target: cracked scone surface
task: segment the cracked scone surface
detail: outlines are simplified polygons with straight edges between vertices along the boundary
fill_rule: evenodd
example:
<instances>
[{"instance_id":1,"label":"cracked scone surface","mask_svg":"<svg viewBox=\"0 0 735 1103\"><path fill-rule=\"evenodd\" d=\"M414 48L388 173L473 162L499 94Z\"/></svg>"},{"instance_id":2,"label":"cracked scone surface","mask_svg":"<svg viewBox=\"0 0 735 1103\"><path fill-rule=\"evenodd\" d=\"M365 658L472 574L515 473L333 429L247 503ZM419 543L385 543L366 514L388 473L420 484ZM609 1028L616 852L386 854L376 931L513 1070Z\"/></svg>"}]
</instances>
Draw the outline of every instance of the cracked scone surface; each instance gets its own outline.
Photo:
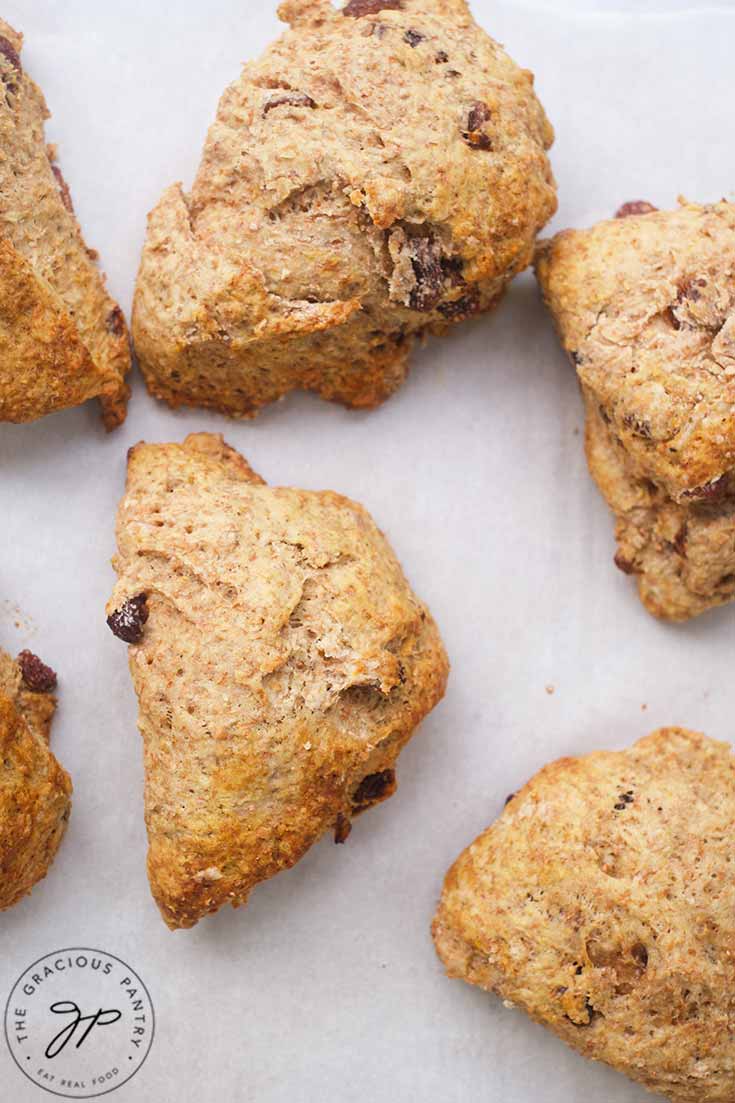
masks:
<instances>
[{"instance_id":1,"label":"cracked scone surface","mask_svg":"<svg viewBox=\"0 0 735 1103\"><path fill-rule=\"evenodd\" d=\"M584 1056L607 1063L676 1103L729 1103L735 1096L735 967L732 948L735 935L735 876L732 863L731 831L735 810L735 763L730 746L676 727L657 731L624 752L597 752L581 758L564 758L545 767L510 800L500 818L462 854L447 875L433 930L436 948L449 974L498 994L553 1031Z\"/></svg>"},{"instance_id":2,"label":"cracked scone surface","mask_svg":"<svg viewBox=\"0 0 735 1103\"><path fill-rule=\"evenodd\" d=\"M47 746L55 705L53 693L30 690L24 681L19 663L0 649L0 910L10 907L29 893L35 884L45 876L55 856L65 831L71 808L71 781Z\"/></svg>"},{"instance_id":3,"label":"cracked scone surface","mask_svg":"<svg viewBox=\"0 0 735 1103\"><path fill-rule=\"evenodd\" d=\"M0 288L0 421L26 422L99 396L105 426L113 428L125 419L128 389L123 379L131 366L128 332L121 310L105 290L103 277L95 263L96 254L87 248L74 214L70 193L56 162L56 148L45 144L44 127L48 112L42 92L24 71L21 59L22 36L0 19Z\"/></svg>"},{"instance_id":4,"label":"cracked scone surface","mask_svg":"<svg viewBox=\"0 0 735 1103\"><path fill-rule=\"evenodd\" d=\"M591 473L616 517L617 566L626 573L636 576L640 597L647 609L656 616L682 621L735 598L735 484L725 489L712 500L675 502L658 484L638 474L623 447L605 422L594 399L585 395L587 411L586 432L586 452Z\"/></svg>"},{"instance_id":5,"label":"cracked scone surface","mask_svg":"<svg viewBox=\"0 0 735 1103\"><path fill-rule=\"evenodd\" d=\"M618 519L619 565L638 575L641 596L652 613L672 619L684 619L732 598L735 592L733 504L735 485L735 205L724 201L704 206L684 202L677 210L634 214L601 223L587 230L562 232L540 246L536 261L538 278L564 346L576 366L588 411L588 453L592 472Z\"/></svg>"},{"instance_id":6,"label":"cracked scone surface","mask_svg":"<svg viewBox=\"0 0 735 1103\"><path fill-rule=\"evenodd\" d=\"M388 3L357 1L338 11L326 0L289 0L278 11L292 26L226 90L207 138L200 167L190 195L176 185L168 189L151 215L137 283L133 319L135 348L150 391L170 403L210 406L234 416L247 416L296 387L354 406L376 406L402 383L414 340L492 306L512 276L530 263L536 234L556 209L555 187L546 153L554 134L534 93L531 73L521 69L474 22L463 0L405 0Z\"/></svg>"},{"instance_id":7,"label":"cracked scone surface","mask_svg":"<svg viewBox=\"0 0 735 1103\"><path fill-rule=\"evenodd\" d=\"M242 904L255 884L293 865L324 832L333 828L337 842L346 839L353 815L393 792L395 759L417 725L443 695L448 667L438 631L426 607L413 595L388 544L362 507L334 493L268 487L219 436L196 434L180 444L140 444L130 451L126 493L118 512L116 569L120 577L108 606L111 627L131 643L129 657L144 744L150 883L161 912L169 927L188 927L226 903Z\"/></svg>"}]
</instances>

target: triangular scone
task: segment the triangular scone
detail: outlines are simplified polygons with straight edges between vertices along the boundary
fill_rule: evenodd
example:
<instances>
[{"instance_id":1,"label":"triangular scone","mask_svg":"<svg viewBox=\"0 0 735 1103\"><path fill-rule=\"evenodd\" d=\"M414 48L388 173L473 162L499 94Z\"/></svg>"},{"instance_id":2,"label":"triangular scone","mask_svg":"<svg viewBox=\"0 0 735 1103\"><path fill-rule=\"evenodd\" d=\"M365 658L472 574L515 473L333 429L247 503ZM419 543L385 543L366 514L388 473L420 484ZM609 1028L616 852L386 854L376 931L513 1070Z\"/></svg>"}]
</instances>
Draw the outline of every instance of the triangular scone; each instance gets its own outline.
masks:
<instances>
[{"instance_id":1,"label":"triangular scone","mask_svg":"<svg viewBox=\"0 0 735 1103\"><path fill-rule=\"evenodd\" d=\"M133 329L136 352L150 392L173 405L202 405L244 418L296 387L354 406L374 407L402 385L415 339L491 308L511 278L530 263L536 234L556 209L555 187L546 153L554 134L533 91L533 75L517 66L472 18L465 0L353 0L338 10L329 0L286 0L278 14L292 26L223 93L191 193L172 185L151 214L135 294Z\"/></svg>"},{"instance_id":2,"label":"triangular scone","mask_svg":"<svg viewBox=\"0 0 735 1103\"><path fill-rule=\"evenodd\" d=\"M675 211L657 211L648 204L625 204L617 217L582 231L566 230L540 246L536 261L537 275L564 346L576 367L593 424L588 430L588 451L593 474L618 517L619 566L640 575L640 593L651 612L681 620L734 597L735 487L735 205L724 201L706 206L684 203ZM619 465L632 485L622 494ZM681 532L686 521L690 532L687 554ZM601 447L600 422L611 445ZM667 538L676 516L683 522Z\"/></svg>"},{"instance_id":3,"label":"triangular scone","mask_svg":"<svg viewBox=\"0 0 735 1103\"><path fill-rule=\"evenodd\" d=\"M0 421L26 422L99 396L106 427L113 428L125 419L128 389L123 379L130 368L129 338L122 312L106 291L94 252L86 247L74 214L69 190L55 161L55 148L45 145L44 124L48 111L41 91L23 71L20 55L23 37L0 19Z\"/></svg>"},{"instance_id":4,"label":"triangular scone","mask_svg":"<svg viewBox=\"0 0 735 1103\"><path fill-rule=\"evenodd\" d=\"M735 1097L735 957L735 867L732 862L732 833L735 820L735 761L731 746L676 727L657 731L624 752L597 752L582 758L564 758L544 768L508 802L500 818L463 853L448 873L433 928L436 948L449 973L498 994L506 1003L517 1005L586 1057L603 1061L676 1103L730 1103Z\"/></svg>"},{"instance_id":5,"label":"triangular scone","mask_svg":"<svg viewBox=\"0 0 735 1103\"><path fill-rule=\"evenodd\" d=\"M23 652L16 661L0 650L0 835L0 910L10 907L31 891L32 887L45 876L55 856L66 828L71 806L71 781L48 748L51 721L55 707L53 672L29 652Z\"/></svg>"},{"instance_id":6,"label":"triangular scone","mask_svg":"<svg viewBox=\"0 0 735 1103\"><path fill-rule=\"evenodd\" d=\"M149 876L154 897L169 927L188 927L226 903L242 904L255 884L293 865L326 830L334 830L337 842L346 840L352 816L393 793L395 759L419 722L443 696L448 667L438 631L426 607L413 595L387 542L362 507L336 494L267 486L219 436L198 433L182 444L138 445L130 452L126 493L118 511L116 569L120 577L108 606L108 623L117 636L130 643L130 667L139 702L139 725L144 741Z\"/></svg>"}]
</instances>

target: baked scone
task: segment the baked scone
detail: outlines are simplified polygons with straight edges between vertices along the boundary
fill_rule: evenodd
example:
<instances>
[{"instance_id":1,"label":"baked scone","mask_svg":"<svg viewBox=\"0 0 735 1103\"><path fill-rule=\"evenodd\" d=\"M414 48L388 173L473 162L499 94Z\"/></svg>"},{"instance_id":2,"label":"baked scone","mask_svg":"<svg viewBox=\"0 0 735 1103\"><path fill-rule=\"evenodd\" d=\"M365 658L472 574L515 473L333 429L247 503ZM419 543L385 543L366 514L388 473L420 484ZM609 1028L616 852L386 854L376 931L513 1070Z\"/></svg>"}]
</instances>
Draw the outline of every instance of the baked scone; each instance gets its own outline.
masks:
<instances>
[{"instance_id":1,"label":"baked scone","mask_svg":"<svg viewBox=\"0 0 735 1103\"><path fill-rule=\"evenodd\" d=\"M519 68L474 22L464 0L352 0L338 10L327 0L287 0L278 12L293 27L250 64L222 96L191 194L170 186L150 216L134 302L133 333L137 356L151 393L173 405L201 405L243 418L297 387L354 407L374 407L403 383L414 340L491 307L512 277L530 263L535 235L556 209L555 187L546 153L554 134L533 91L533 75Z\"/></svg>"},{"instance_id":2,"label":"baked scone","mask_svg":"<svg viewBox=\"0 0 735 1103\"><path fill-rule=\"evenodd\" d=\"M637 577L639 592L644 605L655 615L672 620L684 620L735 598L735 480L728 490L711 501L675 501L655 482L637 473L624 448L606 423L594 398L587 394L586 449L590 471L616 517L616 538L618 546L614 561L620 569Z\"/></svg>"},{"instance_id":3,"label":"baked scone","mask_svg":"<svg viewBox=\"0 0 735 1103\"><path fill-rule=\"evenodd\" d=\"M34 885L45 876L57 852L70 815L72 786L69 777L48 748L51 723L55 707L56 674L29 651L21 652L16 661L0 650L0 784L0 910L10 907L30 892Z\"/></svg>"},{"instance_id":4,"label":"baked scone","mask_svg":"<svg viewBox=\"0 0 735 1103\"><path fill-rule=\"evenodd\" d=\"M144 742L149 883L164 919L171 928L188 927L226 903L242 904L255 884L293 865L326 830L333 829L337 843L346 841L352 817L394 792L396 758L420 721L443 696L448 667L438 631L425 606L413 595L387 542L362 507L334 493L268 487L220 436L196 433L182 444L138 444L129 454L127 489L118 512L116 568L119 578L108 606L108 625L129 645L130 670L139 700L139 726Z\"/></svg>"},{"instance_id":5,"label":"baked scone","mask_svg":"<svg viewBox=\"0 0 735 1103\"><path fill-rule=\"evenodd\" d=\"M0 421L26 422L99 396L106 428L112 429L125 419L128 388L123 380L131 365L128 333L122 311L106 292L103 277L95 263L97 254L86 247L74 213L69 190L56 162L56 148L45 145L44 124L49 114L41 91L24 72L21 61L22 36L0 19L0 296Z\"/></svg>"},{"instance_id":6,"label":"baked scone","mask_svg":"<svg viewBox=\"0 0 735 1103\"><path fill-rule=\"evenodd\" d=\"M449 975L469 981L521 1008L586 1057L605 1062L676 1103L730 1103L735 1097L735 1052L732 1041L735 1024L735 871L732 864L732 829L735 818L735 763L731 746L679 728L660 729L624 752L597 752L581 758L564 758L545 767L508 802L500 818L461 855L448 874L433 927L435 945Z\"/></svg>"},{"instance_id":7,"label":"baked scone","mask_svg":"<svg viewBox=\"0 0 735 1103\"><path fill-rule=\"evenodd\" d=\"M660 211L642 202L623 205L616 218L583 231L564 231L540 246L536 260L537 275L566 351L575 363L589 412L588 451L592 472L618 518L618 566L639 576L640 593L646 606L659 616L681 621L735 596L735 263L735 205L724 201L704 206L683 202L676 211Z\"/></svg>"}]
</instances>

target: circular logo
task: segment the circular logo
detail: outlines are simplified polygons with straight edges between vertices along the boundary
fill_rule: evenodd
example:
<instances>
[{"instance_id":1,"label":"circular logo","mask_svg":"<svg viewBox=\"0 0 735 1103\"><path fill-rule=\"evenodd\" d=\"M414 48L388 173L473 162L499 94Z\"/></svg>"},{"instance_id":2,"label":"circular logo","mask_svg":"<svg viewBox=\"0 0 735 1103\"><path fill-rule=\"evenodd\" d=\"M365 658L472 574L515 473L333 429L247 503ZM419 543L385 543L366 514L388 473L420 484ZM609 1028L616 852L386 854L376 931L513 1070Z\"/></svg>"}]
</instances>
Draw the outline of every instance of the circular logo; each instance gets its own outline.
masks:
<instances>
[{"instance_id":1,"label":"circular logo","mask_svg":"<svg viewBox=\"0 0 735 1103\"><path fill-rule=\"evenodd\" d=\"M155 1026L154 1010L149 993L139 975L118 957L96 949L69 947L44 956L27 968L13 986L5 1008L5 1037L14 1061L28 1079L51 1094L73 1099L89 1099L112 1092L130 1080L143 1064L151 1048Z\"/></svg>"}]
</instances>

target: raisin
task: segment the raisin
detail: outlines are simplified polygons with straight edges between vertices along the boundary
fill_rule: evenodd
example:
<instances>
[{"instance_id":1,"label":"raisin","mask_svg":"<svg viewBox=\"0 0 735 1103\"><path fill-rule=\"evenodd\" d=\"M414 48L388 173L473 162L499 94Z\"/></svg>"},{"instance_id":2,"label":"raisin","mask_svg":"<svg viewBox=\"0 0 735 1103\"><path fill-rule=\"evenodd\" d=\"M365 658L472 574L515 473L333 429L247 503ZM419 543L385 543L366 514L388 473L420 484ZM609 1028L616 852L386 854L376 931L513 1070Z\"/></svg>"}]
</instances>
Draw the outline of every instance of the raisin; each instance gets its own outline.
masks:
<instances>
[{"instance_id":1,"label":"raisin","mask_svg":"<svg viewBox=\"0 0 735 1103\"><path fill-rule=\"evenodd\" d=\"M627 202L621 205L615 213L614 218L623 218L627 217L647 214L658 210L659 209L647 201L639 200Z\"/></svg>"},{"instance_id":2,"label":"raisin","mask_svg":"<svg viewBox=\"0 0 735 1103\"><path fill-rule=\"evenodd\" d=\"M144 592L126 600L121 607L113 612L107 619L107 623L114 635L126 642L132 644L137 643L141 640L143 633L143 627L148 620L149 612L147 605L147 596Z\"/></svg>"},{"instance_id":3,"label":"raisin","mask_svg":"<svg viewBox=\"0 0 735 1103\"><path fill-rule=\"evenodd\" d=\"M105 323L107 331L115 336L122 336L125 332L125 322L123 314L119 306L115 306L108 315Z\"/></svg>"},{"instance_id":4,"label":"raisin","mask_svg":"<svg viewBox=\"0 0 735 1103\"><path fill-rule=\"evenodd\" d=\"M57 684L57 675L51 668L43 663L35 654L28 650L23 650L17 657L17 662L24 682L27 688L34 692L47 693L53 691Z\"/></svg>"},{"instance_id":5,"label":"raisin","mask_svg":"<svg viewBox=\"0 0 735 1103\"><path fill-rule=\"evenodd\" d=\"M23 72L19 54L8 39L0 34L0 59L4 58L17 75L17 79L21 77ZM9 92L14 93L19 89L18 80L14 78L4 77L2 79L6 86Z\"/></svg>"},{"instance_id":6,"label":"raisin","mask_svg":"<svg viewBox=\"0 0 735 1103\"><path fill-rule=\"evenodd\" d=\"M479 311L480 307L479 297L476 290L456 300L440 304L438 308L440 312L445 318L457 321L466 319Z\"/></svg>"},{"instance_id":7,"label":"raisin","mask_svg":"<svg viewBox=\"0 0 735 1103\"><path fill-rule=\"evenodd\" d=\"M516 793L510 793L506 798L504 802L504 807L508 807L506 806L513 800L516 795Z\"/></svg>"},{"instance_id":8,"label":"raisin","mask_svg":"<svg viewBox=\"0 0 735 1103\"><path fill-rule=\"evenodd\" d=\"M614 562L618 569L629 575L635 573L635 567L633 563L622 555L621 551L617 551L614 557Z\"/></svg>"},{"instance_id":9,"label":"raisin","mask_svg":"<svg viewBox=\"0 0 735 1103\"><path fill-rule=\"evenodd\" d=\"M70 213L74 213L73 204L69 188L60 168L57 165L52 163L51 168L58 185L60 195L63 205Z\"/></svg>"},{"instance_id":10,"label":"raisin","mask_svg":"<svg viewBox=\"0 0 735 1103\"><path fill-rule=\"evenodd\" d=\"M359 808L368 806L389 795L395 787L395 770L387 769L367 776L360 783L353 795L353 805Z\"/></svg>"},{"instance_id":11,"label":"raisin","mask_svg":"<svg viewBox=\"0 0 735 1103\"><path fill-rule=\"evenodd\" d=\"M356 18L360 18L367 15L376 14L383 10L402 10L403 6L402 0L349 0L342 10L342 15Z\"/></svg>"},{"instance_id":12,"label":"raisin","mask_svg":"<svg viewBox=\"0 0 735 1103\"><path fill-rule=\"evenodd\" d=\"M419 32L413 29L408 29L403 36L405 42L413 48L415 48L424 40L425 36Z\"/></svg>"},{"instance_id":13,"label":"raisin","mask_svg":"<svg viewBox=\"0 0 735 1103\"><path fill-rule=\"evenodd\" d=\"M490 110L484 102L476 101L471 108L468 114L466 128L462 134L464 141L474 149L488 150L492 148L492 141L482 128L486 122L490 120L491 116Z\"/></svg>"},{"instance_id":14,"label":"raisin","mask_svg":"<svg viewBox=\"0 0 735 1103\"><path fill-rule=\"evenodd\" d=\"M615 810L619 810L620 811L625 810L627 806L625 802L619 802L614 805Z\"/></svg>"},{"instance_id":15,"label":"raisin","mask_svg":"<svg viewBox=\"0 0 735 1103\"><path fill-rule=\"evenodd\" d=\"M728 474L724 473L719 477L704 485L686 490L682 494L682 498L693 501L708 501L717 500L723 496L727 489L728 485Z\"/></svg>"},{"instance_id":16,"label":"raisin","mask_svg":"<svg viewBox=\"0 0 735 1103\"><path fill-rule=\"evenodd\" d=\"M334 840L335 844L344 844L351 833L352 827L350 819L342 813L339 813L335 825Z\"/></svg>"},{"instance_id":17,"label":"raisin","mask_svg":"<svg viewBox=\"0 0 735 1103\"><path fill-rule=\"evenodd\" d=\"M416 285L410 295L410 305L412 309L424 312L434 310L442 295L445 282L445 261L440 244L434 239L427 237L416 237L411 243L411 261L416 281Z\"/></svg>"},{"instance_id":18,"label":"raisin","mask_svg":"<svg viewBox=\"0 0 735 1103\"><path fill-rule=\"evenodd\" d=\"M449 56L445 50L439 50L435 56L435 63L440 64L447 63L449 59Z\"/></svg>"},{"instance_id":19,"label":"raisin","mask_svg":"<svg viewBox=\"0 0 735 1103\"><path fill-rule=\"evenodd\" d=\"M263 110L263 115L265 115L271 110L277 107L286 105L300 107L314 108L317 106L314 100L305 93L297 91L289 91L271 96L264 105Z\"/></svg>"}]
</instances>

